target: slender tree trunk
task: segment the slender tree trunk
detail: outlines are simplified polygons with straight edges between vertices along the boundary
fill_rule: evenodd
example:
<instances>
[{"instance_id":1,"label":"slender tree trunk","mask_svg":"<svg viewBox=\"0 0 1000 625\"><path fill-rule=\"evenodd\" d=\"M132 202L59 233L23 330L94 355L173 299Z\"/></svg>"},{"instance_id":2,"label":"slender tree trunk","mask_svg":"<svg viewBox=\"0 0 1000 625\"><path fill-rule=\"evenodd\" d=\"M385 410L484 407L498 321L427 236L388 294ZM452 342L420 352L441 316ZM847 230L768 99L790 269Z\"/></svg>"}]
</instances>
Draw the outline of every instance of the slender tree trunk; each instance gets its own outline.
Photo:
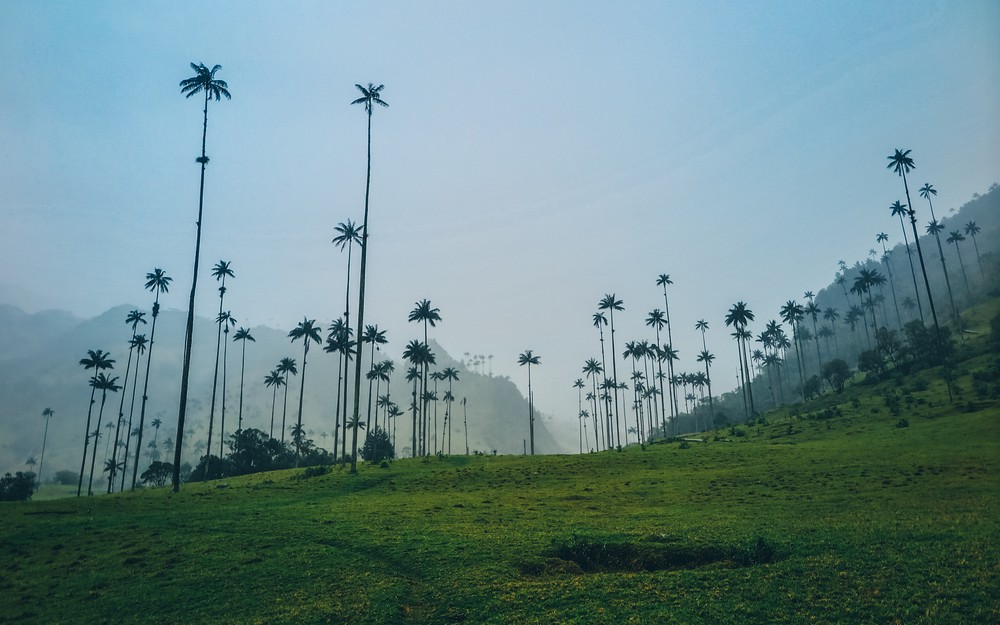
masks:
<instances>
[{"instance_id":1,"label":"slender tree trunk","mask_svg":"<svg viewBox=\"0 0 1000 625\"><path fill-rule=\"evenodd\" d=\"M529 423L530 445L530 454L535 456L534 437L534 432L533 421L534 423L533 410L531 378L530 372L531 370L531 365L529 361L528 366L528 388L529 410Z\"/></svg>"},{"instance_id":2,"label":"slender tree trunk","mask_svg":"<svg viewBox=\"0 0 1000 625\"><path fill-rule=\"evenodd\" d=\"M916 226L915 210L913 209L908 190L908 184L906 178L905 173L902 174L907 201L910 208L909 214L912 228L918 253L918 257L921 268L935 330L939 351L938 356L943 359L943 343L941 335L940 328L925 266ZM947 385L950 395L951 385Z\"/></svg>"},{"instance_id":3,"label":"slender tree trunk","mask_svg":"<svg viewBox=\"0 0 1000 625\"><path fill-rule=\"evenodd\" d=\"M205 154L207 131L207 109L209 98L209 91L205 89L205 99L203 119L203 135L201 156L199 160L201 167L197 228L193 275L185 333L185 339L181 385L173 468L172 485L173 492L179 492L181 459L187 403L194 324L195 300L199 263L204 192L205 170L208 159ZM146 392L144 388L143 399L143 410L146 402ZM152 352L152 338L149 348ZM136 480L133 476L133 487ZM147 365L147 381L148 379L148 363Z\"/></svg>"},{"instance_id":4,"label":"slender tree trunk","mask_svg":"<svg viewBox=\"0 0 1000 625\"><path fill-rule=\"evenodd\" d=\"M124 404L131 367L132 358L134 347L130 347L129 352L124 380L122 386L122 391L119 408L118 419L115 430L114 441L114 445L112 449L112 462L109 477L107 491L108 494L112 493L114 480L116 475L118 447L121 425L124 419ZM134 340L136 336L136 326L133 326L132 339Z\"/></svg>"},{"instance_id":5,"label":"slender tree trunk","mask_svg":"<svg viewBox=\"0 0 1000 625\"><path fill-rule=\"evenodd\" d=\"M133 462L133 472L131 484L131 489L134 490L136 486L137 476L144 424L144 420L148 396L148 388L151 359L155 342L155 330L159 312L158 298L160 293L158 289L153 304L152 321L150 331L150 337L147 350L147 364L144 376L144 386L140 410L140 416L139 429L137 437L136 450L135 456ZM175 493L179 487L179 468L175 465L175 473L178 477L178 484L175 484ZM129 435L131 435L131 422L130 429ZM175 461L177 452L175 450Z\"/></svg>"},{"instance_id":6,"label":"slender tree trunk","mask_svg":"<svg viewBox=\"0 0 1000 625\"><path fill-rule=\"evenodd\" d=\"M223 352L222 394L220 419L219 442L220 451L219 456L220 460L224 454L225 428L225 419L226 405L227 385L228 343L229 345L228 334L229 331L228 324L224 331L225 341Z\"/></svg>"},{"instance_id":7,"label":"slender tree trunk","mask_svg":"<svg viewBox=\"0 0 1000 625\"><path fill-rule=\"evenodd\" d=\"M95 402L96 387L92 387L92 391L88 410L85 437L85 441L83 457L79 476L77 497L80 497L82 492L82 484L85 467L86 458L88 451L90 432L90 427L92 415L92 409ZM96 368L94 377L96 378Z\"/></svg>"},{"instance_id":8,"label":"slender tree trunk","mask_svg":"<svg viewBox=\"0 0 1000 625\"><path fill-rule=\"evenodd\" d=\"M129 457L130 442L137 390L137 384L139 376L139 371L141 363L141 353L136 357L136 366L135 375L133 378L133 386L130 401L130 414L124 438L124 453L121 471L122 477L119 491L124 493L127 477L127 465ZM154 301L154 307L158 313L158 310ZM149 363L146 364L148 369Z\"/></svg>"},{"instance_id":9,"label":"slender tree trunk","mask_svg":"<svg viewBox=\"0 0 1000 625\"><path fill-rule=\"evenodd\" d=\"M362 245L359 284L359 301L357 333L358 339L358 350L355 374L354 402L353 407L354 422L357 423L360 411L361 357L361 337L364 326L366 272L369 230L368 226L371 168L371 109L368 113L367 144L367 164L364 218L363 222ZM357 429L355 426L352 438L351 474L357 473Z\"/></svg>"},{"instance_id":10,"label":"slender tree trunk","mask_svg":"<svg viewBox=\"0 0 1000 625\"><path fill-rule=\"evenodd\" d=\"M302 417L304 393L304 386L306 366L306 362L309 345L309 335L303 335L304 347L302 365L302 372L300 378L300 393L297 422L297 434L295 438L296 450L296 455L295 466L298 467L300 458L300 451L302 435Z\"/></svg>"},{"instance_id":11,"label":"slender tree trunk","mask_svg":"<svg viewBox=\"0 0 1000 625\"><path fill-rule=\"evenodd\" d=\"M42 473L44 465L44 456L47 439L47 430L51 416L45 416L45 425L43 437L43 443L39 465L38 477L37 478L38 488L41 488L43 477Z\"/></svg>"},{"instance_id":12,"label":"slender tree trunk","mask_svg":"<svg viewBox=\"0 0 1000 625\"><path fill-rule=\"evenodd\" d=\"M243 399L243 395L245 375L245 352L247 339L244 338L242 347L241 364L241 379L239 400L238 421L238 427L237 432L242 431L242 419Z\"/></svg>"},{"instance_id":13,"label":"slender tree trunk","mask_svg":"<svg viewBox=\"0 0 1000 625\"><path fill-rule=\"evenodd\" d=\"M922 323L925 323L921 301L918 288L915 270L912 259L912 254L908 243L908 239L902 213L899 213L899 217L904 238L905 247L913 281L914 293L920 317ZM914 225L914 232L916 237L916 230Z\"/></svg>"},{"instance_id":14,"label":"slender tree trunk","mask_svg":"<svg viewBox=\"0 0 1000 625\"><path fill-rule=\"evenodd\" d=\"M271 414L270 427L269 438L273 439L273 428L274 424L275 412L276 396L277 384L274 384L272 392L272 409Z\"/></svg>"},{"instance_id":15,"label":"slender tree trunk","mask_svg":"<svg viewBox=\"0 0 1000 625\"><path fill-rule=\"evenodd\" d=\"M93 492L92 488L93 484L93 476L96 463L97 445L97 437L95 433L95 442L92 451L92 459L88 484L88 496L92 496ZM97 426L95 432L99 432L103 416L103 412L106 401L106 390L102 390L102 399Z\"/></svg>"}]
</instances>

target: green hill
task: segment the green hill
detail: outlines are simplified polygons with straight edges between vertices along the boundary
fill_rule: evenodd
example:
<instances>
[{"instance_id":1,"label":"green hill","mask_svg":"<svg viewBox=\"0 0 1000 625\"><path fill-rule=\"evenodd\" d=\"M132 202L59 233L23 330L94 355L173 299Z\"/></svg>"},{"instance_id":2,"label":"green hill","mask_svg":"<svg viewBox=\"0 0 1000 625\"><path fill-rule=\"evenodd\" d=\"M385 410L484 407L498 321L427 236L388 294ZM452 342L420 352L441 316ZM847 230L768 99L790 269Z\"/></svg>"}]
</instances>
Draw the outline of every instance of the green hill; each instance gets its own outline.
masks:
<instances>
[{"instance_id":1,"label":"green hill","mask_svg":"<svg viewBox=\"0 0 1000 625\"><path fill-rule=\"evenodd\" d=\"M339 470L307 478L301 469L184 486L178 495L163 487L119 496L0 504L0 623L983 623L1000 621L1000 406L997 355L987 352L956 366L958 401L948 404L939 372L932 369L871 386L858 384L796 409L797 414L772 413L754 423L646 447L578 456L480 456L398 461L387 467L361 466L358 476Z\"/></svg>"}]
</instances>

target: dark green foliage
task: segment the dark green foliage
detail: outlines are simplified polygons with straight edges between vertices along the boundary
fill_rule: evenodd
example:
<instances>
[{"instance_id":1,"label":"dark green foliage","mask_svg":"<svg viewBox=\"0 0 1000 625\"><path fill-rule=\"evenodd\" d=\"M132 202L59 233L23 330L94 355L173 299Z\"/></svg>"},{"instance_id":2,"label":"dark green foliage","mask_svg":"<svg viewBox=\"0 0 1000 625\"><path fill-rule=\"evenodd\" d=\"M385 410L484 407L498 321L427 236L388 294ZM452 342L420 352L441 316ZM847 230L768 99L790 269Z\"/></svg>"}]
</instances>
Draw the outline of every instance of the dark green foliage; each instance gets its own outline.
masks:
<instances>
[{"instance_id":1,"label":"dark green foliage","mask_svg":"<svg viewBox=\"0 0 1000 625\"><path fill-rule=\"evenodd\" d=\"M207 455L202 457L197 465L190 474L187 481L196 482L220 478L231 474L231 464L228 459L225 459L212 455L210 459ZM206 463L208 466L208 472L206 475Z\"/></svg>"},{"instance_id":2,"label":"dark green foliage","mask_svg":"<svg viewBox=\"0 0 1000 625\"><path fill-rule=\"evenodd\" d=\"M18 471L14 476L7 472L0 480L0 501L26 501L30 499L35 489L36 485L35 481L36 475L32 472L25 473Z\"/></svg>"},{"instance_id":3,"label":"dark green foliage","mask_svg":"<svg viewBox=\"0 0 1000 625\"><path fill-rule=\"evenodd\" d=\"M1000 313L999 313L993 317L990 322L992 342L995 348L1000 348Z\"/></svg>"},{"instance_id":4,"label":"dark green foliage","mask_svg":"<svg viewBox=\"0 0 1000 625\"><path fill-rule=\"evenodd\" d=\"M903 418L898 421L895 426L897 428L905 428L909 427L909 421L905 418Z\"/></svg>"},{"instance_id":5,"label":"dark green foliage","mask_svg":"<svg viewBox=\"0 0 1000 625\"><path fill-rule=\"evenodd\" d=\"M554 541L553 548L546 555L576 564L582 571L588 573L611 572L641 572L700 567L715 563L726 562L747 566L772 563L778 559L778 550L772 542L760 536L744 545L721 545L693 543L686 543L675 537L659 535L650 538L630 540L623 536L594 536L574 534L569 539Z\"/></svg>"},{"instance_id":6,"label":"dark green foliage","mask_svg":"<svg viewBox=\"0 0 1000 625\"><path fill-rule=\"evenodd\" d=\"M140 479L143 484L156 487L164 486L171 476L173 471L173 464L160 461L155 461L141 474Z\"/></svg>"},{"instance_id":7,"label":"dark green foliage","mask_svg":"<svg viewBox=\"0 0 1000 625\"><path fill-rule=\"evenodd\" d=\"M361 458L367 462L374 464L378 464L385 460L391 460L395 458L395 451L390 439L388 432L383 429L376 426L367 434L363 447L360 451Z\"/></svg>"},{"instance_id":8,"label":"dark green foliage","mask_svg":"<svg viewBox=\"0 0 1000 625\"><path fill-rule=\"evenodd\" d=\"M56 472L53 481L58 484L63 485L71 485L76 484L79 478L79 473L69 470L61 470Z\"/></svg>"},{"instance_id":9,"label":"dark green foliage","mask_svg":"<svg viewBox=\"0 0 1000 625\"><path fill-rule=\"evenodd\" d=\"M878 351L872 350L867 350L860 353L858 357L858 367L859 371L866 373L872 378L876 378L886 371L886 364L882 356Z\"/></svg>"},{"instance_id":10,"label":"dark green foliage","mask_svg":"<svg viewBox=\"0 0 1000 625\"><path fill-rule=\"evenodd\" d=\"M803 394L807 400L814 398L820 394L822 387L819 377L814 375L807 380L803 389Z\"/></svg>"},{"instance_id":11,"label":"dark green foliage","mask_svg":"<svg viewBox=\"0 0 1000 625\"><path fill-rule=\"evenodd\" d=\"M324 475L331 473L332 469L332 465L319 465L308 467L300 474L294 477L297 479L307 479Z\"/></svg>"},{"instance_id":12,"label":"dark green foliage","mask_svg":"<svg viewBox=\"0 0 1000 625\"><path fill-rule=\"evenodd\" d=\"M231 475L240 475L263 471L267 471L291 467L294 463L294 456L291 451L277 440L270 437L261 430L251 428L235 432L226 443L231 452L227 457L231 464Z\"/></svg>"},{"instance_id":13,"label":"dark green foliage","mask_svg":"<svg viewBox=\"0 0 1000 625\"><path fill-rule=\"evenodd\" d=\"M845 384L850 376L850 368L845 360L837 358L824 363L822 370L822 376L837 394L843 392Z\"/></svg>"}]
</instances>

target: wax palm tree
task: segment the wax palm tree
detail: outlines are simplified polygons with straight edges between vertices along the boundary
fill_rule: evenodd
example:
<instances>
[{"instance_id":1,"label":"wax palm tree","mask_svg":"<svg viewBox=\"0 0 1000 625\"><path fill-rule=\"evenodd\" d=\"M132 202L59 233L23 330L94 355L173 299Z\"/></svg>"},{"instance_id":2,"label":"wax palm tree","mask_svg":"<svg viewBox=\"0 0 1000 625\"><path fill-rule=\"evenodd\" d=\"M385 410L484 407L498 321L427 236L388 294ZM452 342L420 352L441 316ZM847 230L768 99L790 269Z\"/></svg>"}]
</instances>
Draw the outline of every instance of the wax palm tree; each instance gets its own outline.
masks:
<instances>
[{"instance_id":1,"label":"wax palm tree","mask_svg":"<svg viewBox=\"0 0 1000 625\"><path fill-rule=\"evenodd\" d=\"M369 382L366 418L368 423L371 423L372 403L373 394L372 387L378 376L374 357L376 351L380 350L380 346L387 344L386 334L384 330L380 330L377 325L367 325L362 336L362 343L369 343L371 347L370 369L366 376ZM373 430L369 429L369 435Z\"/></svg>"},{"instance_id":2,"label":"wax palm tree","mask_svg":"<svg viewBox=\"0 0 1000 625\"><path fill-rule=\"evenodd\" d=\"M155 336L155 330L160 308L159 299L161 293L167 293L172 280L161 268L155 268L152 272L146 274L145 289L154 293L154 302L152 307L150 333L148 345L142 349L147 349L147 358L142 399L140 407L140 431L143 426L148 397L149 374ZM132 480L132 490L136 486L138 462L135 462ZM138 459L141 442L141 432L137 442L136 453L136 460ZM135 373L138 375L138 360Z\"/></svg>"},{"instance_id":3,"label":"wax palm tree","mask_svg":"<svg viewBox=\"0 0 1000 625\"><path fill-rule=\"evenodd\" d=\"M615 444L621 446L618 394L617 389L618 382L616 364L617 360L615 342L614 311L624 311L623 302L617 298L615 294L606 294L598 304L598 310L608 310L611 334L612 378L615 385L613 390L615 415Z\"/></svg>"},{"instance_id":4,"label":"wax palm tree","mask_svg":"<svg viewBox=\"0 0 1000 625\"><path fill-rule=\"evenodd\" d=\"M127 389L131 368L133 353L136 347L137 328L140 323L145 325L145 313L137 310L132 310L127 315L125 323L132 326L132 335L129 342L130 346L125 374L122 385L123 389ZM112 425L115 429L112 451L113 460L117 460L117 455L119 446L121 426L124 420L124 403L127 392L121 392L120 403L117 422ZM109 477L107 493L111 492L115 476L115 472L119 463L113 462ZM138 360L137 356L136 376L138 376Z\"/></svg>"},{"instance_id":5,"label":"wax palm tree","mask_svg":"<svg viewBox=\"0 0 1000 625\"><path fill-rule=\"evenodd\" d=\"M215 411L219 373L219 367L224 326L228 335L228 328L226 324L229 319L229 314L224 312L224 296L227 290L225 283L227 277L236 277L230 266L232 262L220 260L213 268L211 274L220 284L218 289L220 298L219 310L216 321L217 327L217 340L210 409L207 445L210 451L213 436ZM206 475L208 475L211 456L209 451L206 455ZM222 455L222 448L220 442L220 458ZM224 434L220 434L220 440L224 438Z\"/></svg>"},{"instance_id":6,"label":"wax palm tree","mask_svg":"<svg viewBox=\"0 0 1000 625\"><path fill-rule=\"evenodd\" d=\"M272 406L269 437L273 439L273 433L276 398L276 390L285 383L284 378L278 370L272 370L265 378L265 387L268 387L272 388Z\"/></svg>"},{"instance_id":7,"label":"wax palm tree","mask_svg":"<svg viewBox=\"0 0 1000 625\"><path fill-rule=\"evenodd\" d=\"M977 225L975 221L969 221L964 227L964 231L965 235L970 236L974 243L974 248L976 252L978 265L981 273L981 278L985 280L985 276L983 270L976 236L982 230Z\"/></svg>"},{"instance_id":8,"label":"wax palm tree","mask_svg":"<svg viewBox=\"0 0 1000 625\"><path fill-rule=\"evenodd\" d=\"M578 389L578 415L583 413L582 405L584 382L582 378L578 378L574 382L572 387ZM583 435L583 421L578 419L578 427L580 435L580 453L583 454L583 444L584 440Z\"/></svg>"},{"instance_id":9,"label":"wax palm tree","mask_svg":"<svg viewBox=\"0 0 1000 625\"><path fill-rule=\"evenodd\" d=\"M754 320L754 314L748 307L745 302L740 301L731 307L725 318L725 326L733 326L736 331L736 337L741 367L741 374L748 401L750 416L756 415L753 399L748 364L745 355L746 327L748 323Z\"/></svg>"},{"instance_id":10,"label":"wax palm tree","mask_svg":"<svg viewBox=\"0 0 1000 625\"><path fill-rule=\"evenodd\" d=\"M90 379L89 383L92 389L88 407L83 456L79 477L77 497L82 495L82 483L91 432L90 428L92 415L92 410L98 388L98 373L105 369L113 369L114 359L110 359L110 354L99 349L97 350L88 350L88 356L80 360L79 364L87 370L94 369L95 373Z\"/></svg>"},{"instance_id":11,"label":"wax palm tree","mask_svg":"<svg viewBox=\"0 0 1000 625\"><path fill-rule=\"evenodd\" d=\"M454 398L452 393L453 389L453 382L459 381L458 371L453 367L446 367L440 373L441 381L448 381L448 389L444 397L446 402L445 423L447 424L448 454L451 455L451 409Z\"/></svg>"},{"instance_id":12,"label":"wax palm tree","mask_svg":"<svg viewBox=\"0 0 1000 625\"><path fill-rule=\"evenodd\" d=\"M417 440L419 435L417 416L418 405L417 398L417 392L418 386L421 376L420 367L415 364L408 369L405 378L407 382L412 382L412 398L410 406L412 420L411 435L412 442L411 447L411 455L415 458L418 454ZM415 363L419 358L416 352L418 348L423 344L418 341L411 341L404 350L403 358L410 361L411 363ZM421 435L419 440L423 440Z\"/></svg>"},{"instance_id":13,"label":"wax palm tree","mask_svg":"<svg viewBox=\"0 0 1000 625\"><path fill-rule=\"evenodd\" d=\"M47 406L41 413L45 423L43 438L43 443L42 447L37 480L39 487L42 485L42 473L44 466L44 456L47 439L47 432L50 420L55 414L54 410Z\"/></svg>"},{"instance_id":14,"label":"wax palm tree","mask_svg":"<svg viewBox=\"0 0 1000 625\"><path fill-rule=\"evenodd\" d=\"M108 392L117 392L121 387L116 384L118 377L109 377L102 372L97 374L93 379L93 383L96 388L102 392L102 396L97 425L97 432L100 432L104 409ZM93 495L93 476L96 464L97 446L95 437L95 444L91 453L92 457L88 487L88 496Z\"/></svg>"},{"instance_id":15,"label":"wax palm tree","mask_svg":"<svg viewBox=\"0 0 1000 625\"><path fill-rule=\"evenodd\" d=\"M296 361L290 357L281 358L281 360L275 369L283 376L285 387L283 403L283 407L281 431L282 433L280 442L284 444L285 439L287 408L287 396L289 385L289 376L297 375L298 371Z\"/></svg>"},{"instance_id":16,"label":"wax palm tree","mask_svg":"<svg viewBox=\"0 0 1000 625\"><path fill-rule=\"evenodd\" d=\"M347 373L356 343L353 339L353 331L347 323L344 317L334 320L328 329L328 334L324 351L338 354L338 368L334 432L334 457L338 452L338 447L342 445L341 454L342 458L346 458L346 428L344 439L340 440L340 431L343 423L346 427L348 396ZM341 404L341 390L343 386L343 404Z\"/></svg>"},{"instance_id":17,"label":"wax palm tree","mask_svg":"<svg viewBox=\"0 0 1000 625\"><path fill-rule=\"evenodd\" d=\"M710 410L713 420L715 414L711 386L710 367L715 358L716 357L707 350L702 350L697 357L697 361L704 363L705 369L706 384L708 393Z\"/></svg>"},{"instance_id":18,"label":"wax palm tree","mask_svg":"<svg viewBox=\"0 0 1000 625\"><path fill-rule=\"evenodd\" d=\"M817 324L818 317L822 311L813 301L809 301L803 310L804 314L808 315L812 318L813 332L813 337L815 344L817 355L817 376L821 375L822 367L822 363Z\"/></svg>"},{"instance_id":19,"label":"wax palm tree","mask_svg":"<svg viewBox=\"0 0 1000 625\"><path fill-rule=\"evenodd\" d=\"M903 151L896 149L893 155L887 157L890 162L887 166L903 179L905 193L909 207L909 215L914 238L926 290L929 305L933 319L939 352L943 347L939 324L926 270L916 226L916 214L909 194L906 173L915 168L914 160L909 156L910 150Z\"/></svg>"},{"instance_id":20,"label":"wax palm tree","mask_svg":"<svg viewBox=\"0 0 1000 625\"><path fill-rule=\"evenodd\" d=\"M350 291L353 244L362 244L361 227L349 219L345 222L340 223L334 228L337 234L331 242L343 252L346 246L348 252L347 275L345 294L345 310L342 318L335 321L333 325L341 324L346 327L350 328ZM348 340L342 337L335 340L339 343L338 356L338 387L337 402L339 407L341 382L343 383L343 424L347 421L349 362L353 352L343 348ZM340 411L338 408L335 419L338 429L341 422ZM339 428L335 433L334 450L335 456L339 435ZM346 429L343 447L346 452ZM353 341L349 341L352 351L355 344ZM341 333L343 328L337 328L337 334ZM332 325L329 332L335 332Z\"/></svg>"},{"instance_id":21,"label":"wax palm tree","mask_svg":"<svg viewBox=\"0 0 1000 625\"><path fill-rule=\"evenodd\" d=\"M369 230L369 209L371 166L371 124L373 105L377 104L383 107L389 107L387 103L382 100L380 94L385 85L375 86L370 82L367 87L356 86L363 96L354 100L351 104L363 104L367 117L367 164L364 217L362 227L362 239L359 284L359 304L358 309L357 332L356 336L360 337L364 327L366 273ZM353 411L355 424L359 420L362 367L360 353L356 359L354 404ZM356 452L352 457L351 473L356 473ZM357 430L355 427L355 441Z\"/></svg>"},{"instance_id":22,"label":"wax palm tree","mask_svg":"<svg viewBox=\"0 0 1000 625\"><path fill-rule=\"evenodd\" d=\"M801 349L799 342L800 333L798 329L798 325L801 320L803 313L803 308L793 300L788 300L785 305L781 307L779 313L783 321L791 326L792 330L792 339L795 346L796 359L797 363L800 381L800 391L802 391L802 398L805 402L804 390L805 386L805 378L800 355Z\"/></svg>"},{"instance_id":23,"label":"wax palm tree","mask_svg":"<svg viewBox=\"0 0 1000 625\"><path fill-rule=\"evenodd\" d=\"M228 335L230 331L230 326L236 327L238 321L232 316L230 311L226 311L220 315L218 319L223 325L223 346L222 395L219 440L219 446L220 450L219 457L222 458L224 454L224 442L226 438L225 431L225 422L227 391L228 369Z\"/></svg>"},{"instance_id":24,"label":"wax palm tree","mask_svg":"<svg viewBox=\"0 0 1000 625\"><path fill-rule=\"evenodd\" d=\"M135 403L137 392L137 386L142 355L146 352L148 343L144 334L138 334L129 341L129 349L135 351L136 355L135 374L132 378L132 387L130 401L130 408L127 425L123 422L119 425L124 426L124 431L116 431L117 446L123 450L123 458L120 463L122 480L120 486L120 491L125 491L127 476L127 465L129 457L129 441L133 427L133 423L135 412ZM116 466L115 473L120 470Z\"/></svg>"},{"instance_id":25,"label":"wax palm tree","mask_svg":"<svg viewBox=\"0 0 1000 625\"><path fill-rule=\"evenodd\" d=\"M667 285L674 284L668 274L660 274L655 282L658 286L662 285L665 305L665 314L668 336L668 344L673 346L667 291ZM672 413L672 416L677 414L677 400L673 388L669 388ZM668 359L668 376L673 377L674 373L673 362ZM662 393L661 395L661 403L662 401Z\"/></svg>"},{"instance_id":26,"label":"wax palm tree","mask_svg":"<svg viewBox=\"0 0 1000 625\"><path fill-rule=\"evenodd\" d=\"M893 302L897 318L898 328L903 326L899 310L890 260L890 253L885 246L889 238L887 233L881 232L876 236L876 241L882 245L883 251L882 259L885 264L890 285Z\"/></svg>"},{"instance_id":27,"label":"wax palm tree","mask_svg":"<svg viewBox=\"0 0 1000 625\"><path fill-rule=\"evenodd\" d=\"M831 323L832 327L840 316L838 311L832 307L827 307L823 312L823 316L825 320ZM838 356L840 355L839 344L837 338L837 333L833 331L833 335L835 347L835 351Z\"/></svg>"},{"instance_id":28,"label":"wax palm tree","mask_svg":"<svg viewBox=\"0 0 1000 625\"><path fill-rule=\"evenodd\" d=\"M207 123L208 102L213 98L218 101L223 97L232 99L226 82L215 78L215 74L222 66L216 65L210 70L203 64L196 65L192 62L191 66L196 72L196 76L180 81L181 92L188 98L198 93L204 93L203 130L201 156L196 160L200 165L201 170L200 179L198 216L196 223L196 239L192 285L190 293L186 326L176 442L173 467L172 486L174 492L179 492L181 458L185 421L190 369L190 362L193 338L195 298L199 268L205 177L205 170L209 159L206 155ZM136 482L133 476L133 489Z\"/></svg>"},{"instance_id":29,"label":"wax palm tree","mask_svg":"<svg viewBox=\"0 0 1000 625\"><path fill-rule=\"evenodd\" d=\"M912 252L908 242L908 237L903 218L909 214L908 206L903 204L897 200L890 207L892 216L898 216L900 221L902 231L904 238L904 243L913 281L914 295L916 299L918 311L922 322L924 321L922 306L919 294L916 275L912 257Z\"/></svg>"},{"instance_id":30,"label":"wax palm tree","mask_svg":"<svg viewBox=\"0 0 1000 625\"><path fill-rule=\"evenodd\" d=\"M530 454L535 455L533 420L534 422L533 409L533 397L531 383L531 365L540 365L540 358L530 350L527 350L518 356L518 362L519 366L523 366L527 365L528 369L528 391L529 413Z\"/></svg>"},{"instance_id":31,"label":"wax palm tree","mask_svg":"<svg viewBox=\"0 0 1000 625\"><path fill-rule=\"evenodd\" d=\"M250 334L249 329L240 327L234 335L233 341L242 341L241 370L241 379L239 401L238 424L238 432L242 430L243 390L244 392L245 359L246 341L256 342L254 337Z\"/></svg>"},{"instance_id":32,"label":"wax palm tree","mask_svg":"<svg viewBox=\"0 0 1000 625\"><path fill-rule=\"evenodd\" d=\"M598 311L594 313L592 317L594 326L598 328L601 351L601 368L602 372L607 370L605 349L603 333L603 327L607 325L607 318L603 312ZM603 394L601 398L604 405L604 423L606 435L610 435L610 427L607 425L611 418L612 411L610 403L610 396L605 397Z\"/></svg>"},{"instance_id":33,"label":"wax palm tree","mask_svg":"<svg viewBox=\"0 0 1000 625\"><path fill-rule=\"evenodd\" d=\"M302 426L302 416L304 393L305 372L310 341L319 344L323 342L320 336L320 328L315 325L315 320L311 320L304 318L294 329L289 332L288 337L294 342L301 338L303 342L303 348L302 371L300 378L300 394L297 423L297 427L301 430ZM296 466L298 466L301 446L301 437L294 442L296 442ZM356 430L355 437L354 448L356 453Z\"/></svg>"},{"instance_id":34,"label":"wax palm tree","mask_svg":"<svg viewBox=\"0 0 1000 625\"><path fill-rule=\"evenodd\" d=\"M948 274L943 250L940 239L940 233L944 231L944 225L938 221L933 219L926 227L926 232L934 236L936 240L939 252L939 257L941 262L952 312L956 323L960 323L960 320L950 284L950 278Z\"/></svg>"},{"instance_id":35,"label":"wax palm tree","mask_svg":"<svg viewBox=\"0 0 1000 625\"><path fill-rule=\"evenodd\" d=\"M646 325L654 327L656 336L655 346L659 346L660 342L660 331L666 323L666 314L658 309L654 309L649 314L646 320ZM659 408L661 413L665 413L665 409L663 389L662 383L663 379L662 360L658 359L656 360L658 376L657 377L660 382L660 403ZM668 363L668 374L670 369L670 363Z\"/></svg>"},{"instance_id":36,"label":"wax palm tree","mask_svg":"<svg viewBox=\"0 0 1000 625\"><path fill-rule=\"evenodd\" d=\"M429 351L428 334L428 324L432 327L436 327L436 323L442 320L439 309L433 308L429 300L425 299L415 303L414 309L408 314L408 322L422 322L424 330L424 342ZM428 368L431 362L425 361L422 367L422 376L421 399L426 395L428 384ZM429 423L428 421L427 402L422 399L421 407L420 409L422 430L426 435Z\"/></svg>"},{"instance_id":37,"label":"wax palm tree","mask_svg":"<svg viewBox=\"0 0 1000 625\"><path fill-rule=\"evenodd\" d=\"M430 365L435 363L435 356L426 342L412 340L404 347L403 358L411 363L418 372L425 370ZM415 458L418 452L417 439L419 433L420 446L419 451L421 455L425 452L427 440L426 421L421 411L421 421L419 429L417 421L418 402L417 387L414 383L412 411L413 415L413 453ZM413 372L411 368L406 377L407 381L414 381L412 377ZM418 374L416 382L420 381L422 374ZM421 395L423 397L425 390Z\"/></svg>"},{"instance_id":38,"label":"wax palm tree","mask_svg":"<svg viewBox=\"0 0 1000 625\"><path fill-rule=\"evenodd\" d=\"M959 244L967 238L958 230L950 232L947 243L954 244L957 252L964 282L967 290L967 296L971 302L972 297L966 272L964 268L964 263L961 256Z\"/></svg>"},{"instance_id":39,"label":"wax palm tree","mask_svg":"<svg viewBox=\"0 0 1000 625\"><path fill-rule=\"evenodd\" d=\"M588 394L588 400L593 402L593 410L595 441L595 450L600 450L599 416L597 400L598 396L597 389L597 380L604 370L603 366L594 358L590 358L585 361L582 371L586 376L591 378L592 384L592 392ZM665 421L663 427L665 433Z\"/></svg>"}]
</instances>

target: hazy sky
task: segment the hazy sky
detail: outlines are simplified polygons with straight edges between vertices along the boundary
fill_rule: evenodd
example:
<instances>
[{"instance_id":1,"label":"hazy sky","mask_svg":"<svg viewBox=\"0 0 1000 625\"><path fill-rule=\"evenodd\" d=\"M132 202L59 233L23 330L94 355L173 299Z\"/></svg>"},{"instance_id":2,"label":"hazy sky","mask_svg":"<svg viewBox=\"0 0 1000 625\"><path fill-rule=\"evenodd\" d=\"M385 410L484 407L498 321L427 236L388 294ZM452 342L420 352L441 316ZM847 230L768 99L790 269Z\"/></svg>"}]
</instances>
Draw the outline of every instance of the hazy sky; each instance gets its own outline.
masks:
<instances>
[{"instance_id":1,"label":"hazy sky","mask_svg":"<svg viewBox=\"0 0 1000 625\"><path fill-rule=\"evenodd\" d=\"M330 244L336 223L363 217L366 121L354 83L383 83L388 107L374 116L368 320L387 329L393 354L420 331L405 320L416 299L429 298L445 319L432 334L451 354L493 354L493 369L525 386L515 355L529 347L541 356L534 394L540 409L575 423L576 396L571 386L585 359L600 354L591 316L602 294L615 292L627 309L617 316L619 353L625 340L652 337L642 322L649 310L664 306L656 275L672 275L671 314L682 370L695 370L700 338L692 324L707 319L715 390L735 384L735 353L722 317L734 301L745 300L761 322L776 317L779 304L829 283L840 260L863 259L879 230L899 238L887 206L903 196L901 181L885 168L893 148L911 149L917 165L913 184L934 183L942 215L1000 179L1000 2L988 1L685 2L65 2L9 0L0 4L0 298L30 311L56 307L89 317L123 302L148 307L152 297L142 289L145 273L160 266L176 279L164 307L183 309L190 286L197 205L201 101L182 97L177 82L191 75L190 61L221 65L234 99L210 105L206 197L198 314L212 316L216 284L206 272L217 259L231 260L236 274L226 304L241 324L291 328L305 315L327 324L342 313L347 258ZM209 353L212 336L195 345Z\"/></svg>"}]
</instances>

